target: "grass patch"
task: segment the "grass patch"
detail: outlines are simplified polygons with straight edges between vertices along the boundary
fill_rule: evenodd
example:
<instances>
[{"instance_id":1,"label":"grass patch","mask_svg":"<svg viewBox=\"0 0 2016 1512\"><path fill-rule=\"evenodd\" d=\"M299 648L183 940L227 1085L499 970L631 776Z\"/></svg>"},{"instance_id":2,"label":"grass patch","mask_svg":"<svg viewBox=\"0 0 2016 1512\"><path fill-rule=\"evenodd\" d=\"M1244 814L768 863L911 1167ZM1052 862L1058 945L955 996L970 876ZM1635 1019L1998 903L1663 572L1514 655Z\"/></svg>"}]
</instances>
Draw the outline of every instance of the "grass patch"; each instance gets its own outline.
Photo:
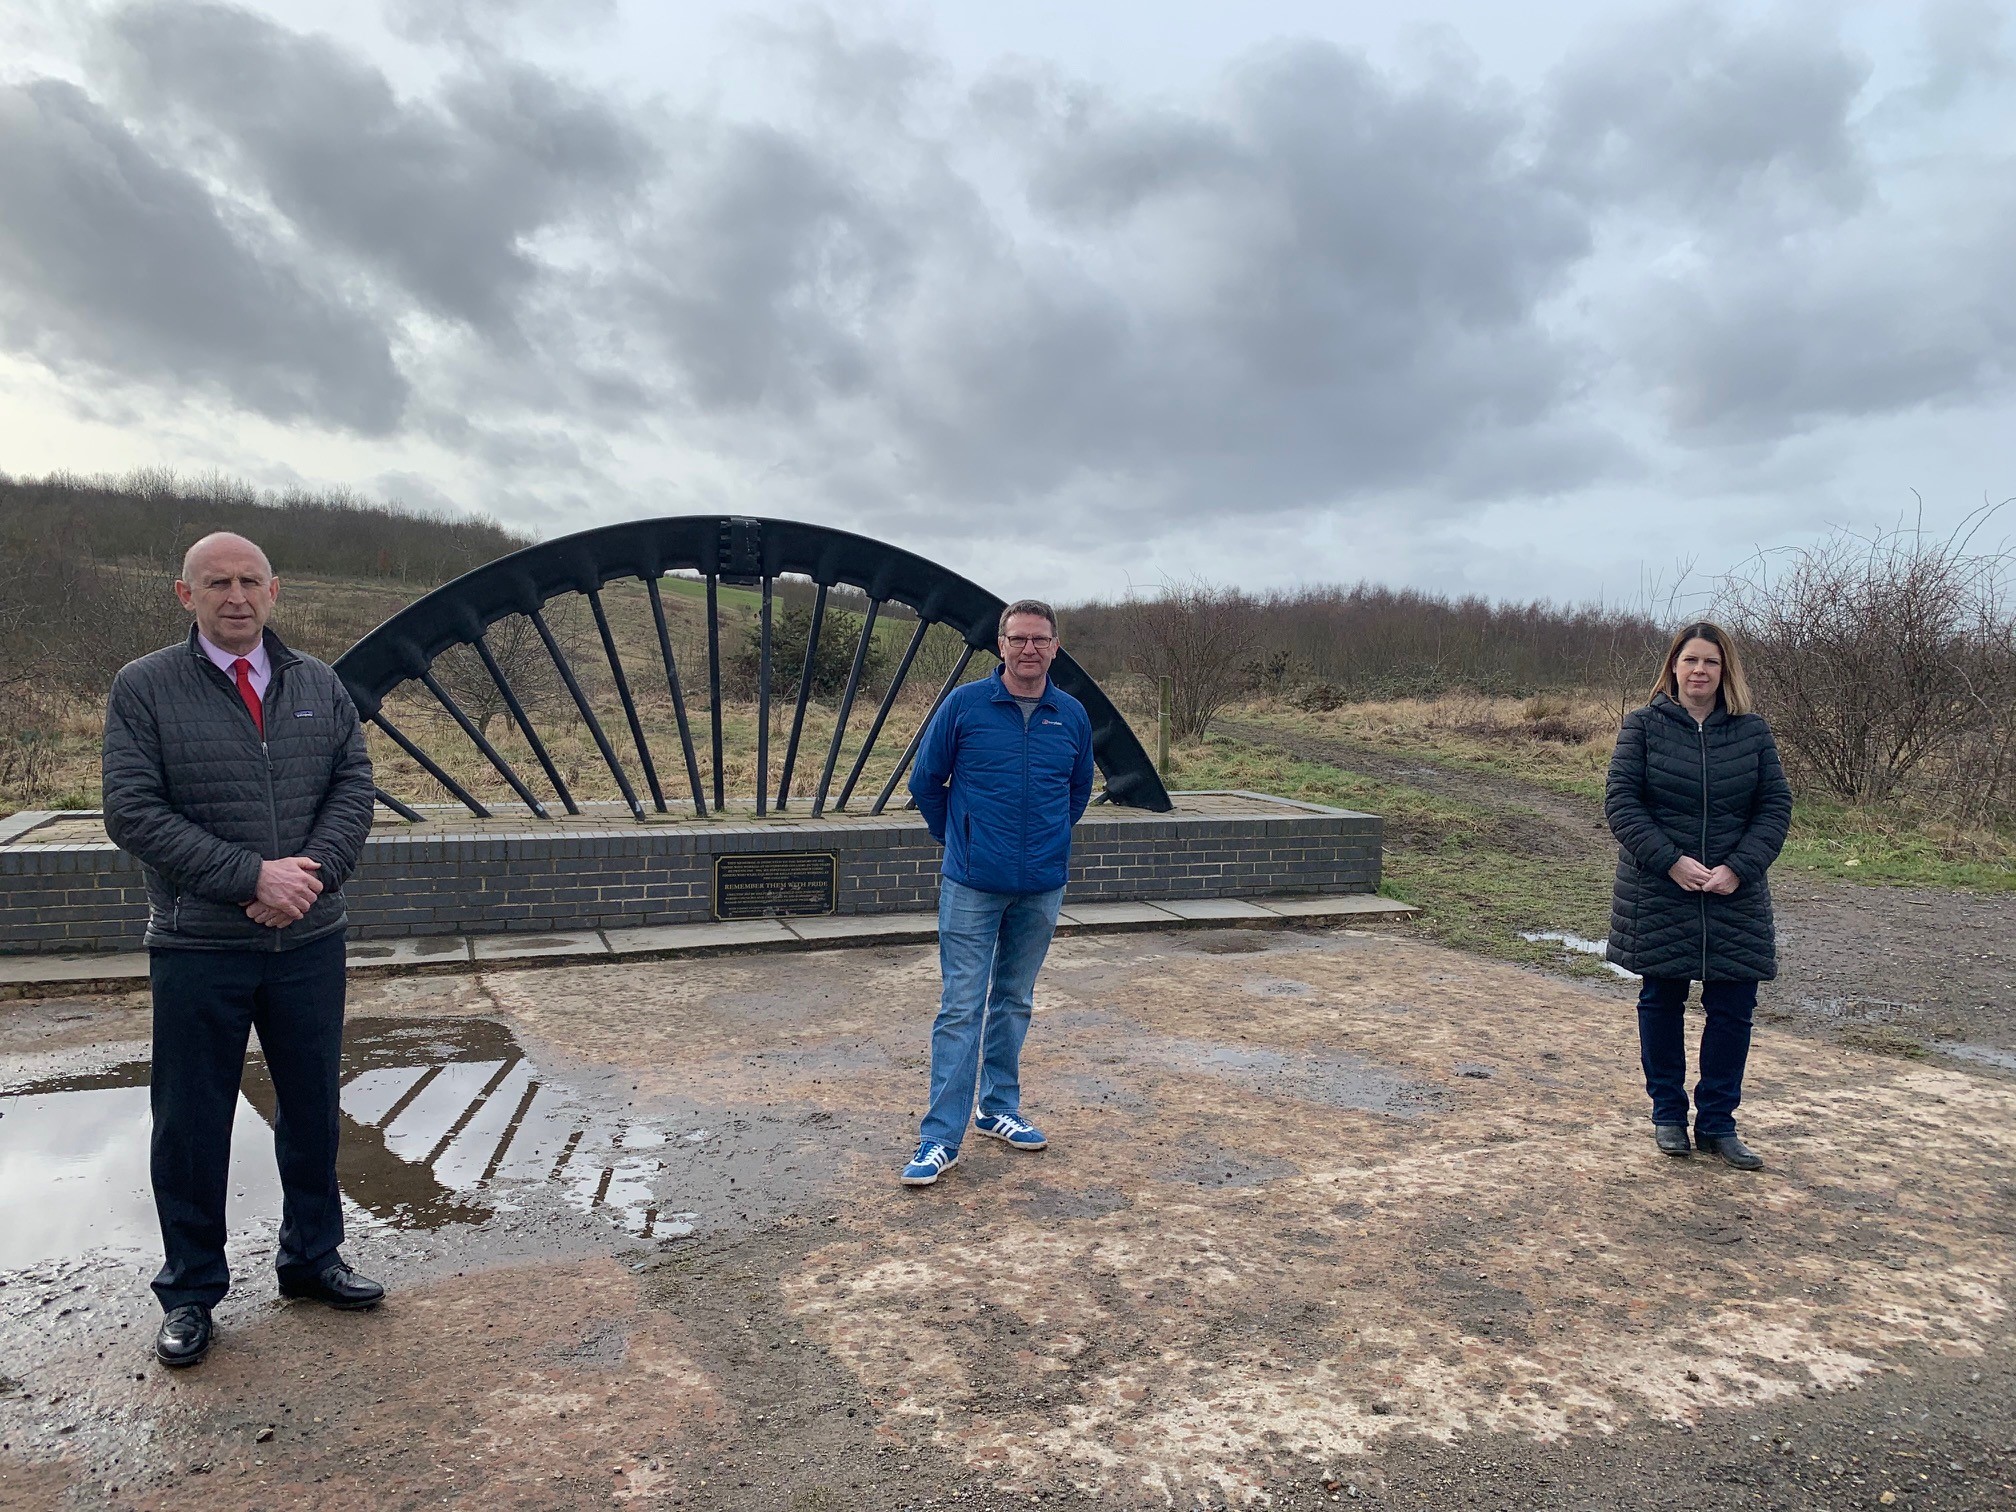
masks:
<instances>
[{"instance_id":1,"label":"grass patch","mask_svg":"<svg viewBox=\"0 0 2016 1512\"><path fill-rule=\"evenodd\" d=\"M1910 1060L1922 1060L1928 1056L1928 1049L1916 1036L1893 1025L1850 1025L1839 1032L1839 1041L1854 1048Z\"/></svg>"},{"instance_id":2,"label":"grass patch","mask_svg":"<svg viewBox=\"0 0 2016 1512\"><path fill-rule=\"evenodd\" d=\"M1348 741L1447 770L1509 776L1544 789L1600 803L1614 735L1614 719L1604 734L1573 743L1534 735L1534 730L1563 723L1585 727L1605 710L1593 702L1460 698L1346 705L1334 711L1311 714L1273 701L1239 707L1228 714L1235 721L1295 734ZM2016 891L2016 835L1992 828L1960 829L1912 812L1902 805L1862 808L1810 794L1796 794L1792 827L1777 868L1838 881L1993 892Z\"/></svg>"},{"instance_id":3,"label":"grass patch","mask_svg":"<svg viewBox=\"0 0 2016 1512\"><path fill-rule=\"evenodd\" d=\"M1600 798L1618 722L1612 706L1594 699L1541 697L1525 699L1464 695L1435 699L1408 699L1348 704L1327 712L1306 711L1274 699L1227 710L1226 718L1320 739L1336 739L1410 758L1424 758L1448 769L1506 776L1572 796Z\"/></svg>"},{"instance_id":4,"label":"grass patch","mask_svg":"<svg viewBox=\"0 0 2016 1512\"><path fill-rule=\"evenodd\" d=\"M1802 797L1795 801L1794 822L1779 864L1831 879L1869 884L1905 885L1980 891L2016 891L2016 839L1991 830L1960 831L1891 811L1861 808L1831 800Z\"/></svg>"},{"instance_id":5,"label":"grass patch","mask_svg":"<svg viewBox=\"0 0 2016 1512\"><path fill-rule=\"evenodd\" d=\"M1596 939L1607 933L1612 877L1608 863L1543 857L1509 848L1505 818L1494 810L1227 740L1211 740L1177 748L1172 754L1171 787L1248 789L1377 813L1386 821L1386 851L1380 894L1422 908L1416 927L1437 942L1504 960L1543 966L1594 979L1615 980L1600 961L1518 938L1521 930L1565 929Z\"/></svg>"}]
</instances>

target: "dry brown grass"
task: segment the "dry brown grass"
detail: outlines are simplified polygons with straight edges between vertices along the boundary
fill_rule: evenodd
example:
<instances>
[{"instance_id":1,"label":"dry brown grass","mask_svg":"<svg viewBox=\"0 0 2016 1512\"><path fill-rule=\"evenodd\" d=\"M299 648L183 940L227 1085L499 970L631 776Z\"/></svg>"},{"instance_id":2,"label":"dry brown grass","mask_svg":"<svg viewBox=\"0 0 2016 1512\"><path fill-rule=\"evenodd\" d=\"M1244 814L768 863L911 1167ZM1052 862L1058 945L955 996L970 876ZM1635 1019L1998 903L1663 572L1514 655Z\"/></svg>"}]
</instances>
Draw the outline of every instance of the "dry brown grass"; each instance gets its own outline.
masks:
<instances>
[{"instance_id":1,"label":"dry brown grass","mask_svg":"<svg viewBox=\"0 0 2016 1512\"><path fill-rule=\"evenodd\" d=\"M1466 693L1441 696L1347 703L1327 711L1305 710L1284 699L1257 700L1227 711L1227 719L1250 718L1278 728L1372 746L1400 754L1421 754L1450 765L1471 764L1577 793L1600 792L1620 721L1613 701L1593 693L1552 693L1521 698Z\"/></svg>"}]
</instances>

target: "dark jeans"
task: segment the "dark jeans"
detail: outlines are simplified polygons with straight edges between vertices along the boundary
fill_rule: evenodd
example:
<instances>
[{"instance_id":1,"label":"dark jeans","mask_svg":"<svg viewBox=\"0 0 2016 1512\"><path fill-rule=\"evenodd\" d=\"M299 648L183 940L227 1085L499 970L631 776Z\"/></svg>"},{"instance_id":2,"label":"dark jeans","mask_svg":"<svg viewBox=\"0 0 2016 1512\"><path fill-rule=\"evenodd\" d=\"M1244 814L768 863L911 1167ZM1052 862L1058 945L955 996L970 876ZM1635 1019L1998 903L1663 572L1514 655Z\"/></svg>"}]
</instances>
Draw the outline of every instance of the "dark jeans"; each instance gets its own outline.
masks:
<instances>
[{"instance_id":1,"label":"dark jeans","mask_svg":"<svg viewBox=\"0 0 2016 1512\"><path fill-rule=\"evenodd\" d=\"M1751 981L1716 981L1703 983L1703 1005L1706 1018L1699 1052L1699 1076L1694 1097L1696 1137L1713 1137L1734 1133L1759 984ZM1638 1003L1641 1056L1655 1124L1688 1124L1683 1007L1690 985L1690 978L1644 978Z\"/></svg>"},{"instance_id":2,"label":"dark jeans","mask_svg":"<svg viewBox=\"0 0 2016 1512\"><path fill-rule=\"evenodd\" d=\"M344 1236L336 1169L339 1122L339 1073L345 993L343 934L339 933L304 947L284 952L157 950L150 953L153 1018L151 1176L166 1258L152 1286L165 1311L191 1302L213 1307L228 1292L226 1201L232 1130L250 1029L256 1028L275 1091L275 1149L284 1198L277 1267L284 1278L310 1277L333 1261Z\"/></svg>"}]
</instances>

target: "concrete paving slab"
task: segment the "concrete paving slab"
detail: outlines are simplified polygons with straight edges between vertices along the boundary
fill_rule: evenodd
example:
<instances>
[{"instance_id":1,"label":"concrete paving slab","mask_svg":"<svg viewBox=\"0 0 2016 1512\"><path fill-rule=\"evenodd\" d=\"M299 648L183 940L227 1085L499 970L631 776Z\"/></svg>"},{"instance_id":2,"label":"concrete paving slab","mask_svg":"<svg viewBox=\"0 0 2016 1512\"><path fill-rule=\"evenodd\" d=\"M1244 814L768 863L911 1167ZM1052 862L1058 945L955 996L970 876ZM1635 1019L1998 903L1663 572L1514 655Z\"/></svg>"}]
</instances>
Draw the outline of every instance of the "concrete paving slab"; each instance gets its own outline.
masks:
<instances>
[{"instance_id":1,"label":"concrete paving slab","mask_svg":"<svg viewBox=\"0 0 2016 1512\"><path fill-rule=\"evenodd\" d=\"M1305 918L1356 916L1410 916L1420 911L1415 906L1369 894L1339 895L1257 899L1253 901L1260 907L1284 917Z\"/></svg>"},{"instance_id":2,"label":"concrete paving slab","mask_svg":"<svg viewBox=\"0 0 2016 1512\"><path fill-rule=\"evenodd\" d=\"M465 962L470 959L470 939L461 935L446 935L387 940L352 940L346 946L346 964L351 967Z\"/></svg>"},{"instance_id":3,"label":"concrete paving slab","mask_svg":"<svg viewBox=\"0 0 2016 1512\"><path fill-rule=\"evenodd\" d=\"M793 918L782 922L801 939L831 942L855 939L884 939L891 938L922 939L935 938L938 928L936 914L906 913L868 916L840 916Z\"/></svg>"},{"instance_id":4,"label":"concrete paving slab","mask_svg":"<svg viewBox=\"0 0 2016 1512\"><path fill-rule=\"evenodd\" d=\"M605 930L611 952L621 955L782 943L791 942L795 937L777 919L757 919Z\"/></svg>"},{"instance_id":5,"label":"concrete paving slab","mask_svg":"<svg viewBox=\"0 0 2016 1512\"><path fill-rule=\"evenodd\" d=\"M1242 899L1194 899L1190 900L1167 900L1156 905L1179 919L1193 921L1272 919L1279 916Z\"/></svg>"},{"instance_id":6,"label":"concrete paving slab","mask_svg":"<svg viewBox=\"0 0 2016 1512\"><path fill-rule=\"evenodd\" d=\"M1172 923L1176 916L1153 904L1129 901L1125 902L1093 902L1073 904L1060 914L1060 921L1091 926Z\"/></svg>"},{"instance_id":7,"label":"concrete paving slab","mask_svg":"<svg viewBox=\"0 0 2016 1512\"><path fill-rule=\"evenodd\" d=\"M580 931L546 934L476 936L471 938L472 957L476 960L503 960L566 956L607 956L611 948L598 932Z\"/></svg>"},{"instance_id":8,"label":"concrete paving slab","mask_svg":"<svg viewBox=\"0 0 2016 1512\"><path fill-rule=\"evenodd\" d=\"M102 953L10 956L0 957L0 986L26 986L84 981L110 981L131 978L145 980L149 973L149 961L146 952L112 954Z\"/></svg>"}]
</instances>

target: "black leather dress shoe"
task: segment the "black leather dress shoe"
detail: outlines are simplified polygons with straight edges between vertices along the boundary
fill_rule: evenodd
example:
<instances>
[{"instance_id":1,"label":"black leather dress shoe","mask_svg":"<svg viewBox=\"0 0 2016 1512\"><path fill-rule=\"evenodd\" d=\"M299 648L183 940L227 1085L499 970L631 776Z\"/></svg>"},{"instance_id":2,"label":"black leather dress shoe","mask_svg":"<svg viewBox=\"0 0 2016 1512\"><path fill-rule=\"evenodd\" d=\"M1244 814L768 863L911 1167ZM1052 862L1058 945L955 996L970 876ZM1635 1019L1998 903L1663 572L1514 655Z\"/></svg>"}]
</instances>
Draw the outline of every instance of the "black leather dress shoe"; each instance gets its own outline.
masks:
<instances>
[{"instance_id":1,"label":"black leather dress shoe","mask_svg":"<svg viewBox=\"0 0 2016 1512\"><path fill-rule=\"evenodd\" d=\"M154 1348L157 1359L166 1366L179 1368L196 1365L206 1356L212 1341L211 1309L201 1304L187 1304L171 1310L165 1315L156 1335Z\"/></svg>"},{"instance_id":2,"label":"black leather dress shoe","mask_svg":"<svg viewBox=\"0 0 2016 1512\"><path fill-rule=\"evenodd\" d=\"M345 1263L338 1261L312 1277L292 1279L282 1278L278 1287L283 1297L316 1301L340 1310L365 1310L376 1306L385 1295L382 1285L351 1270Z\"/></svg>"},{"instance_id":3,"label":"black leather dress shoe","mask_svg":"<svg viewBox=\"0 0 2016 1512\"><path fill-rule=\"evenodd\" d=\"M1670 1156L1685 1157L1690 1156L1691 1148L1687 1129L1684 1125L1654 1124L1655 1143L1661 1152Z\"/></svg>"},{"instance_id":4,"label":"black leather dress shoe","mask_svg":"<svg viewBox=\"0 0 2016 1512\"><path fill-rule=\"evenodd\" d=\"M1736 1169L1747 1170L1761 1169L1764 1164L1762 1157L1752 1150L1734 1133L1718 1136L1701 1136L1696 1134L1696 1145L1705 1153L1718 1156L1727 1164Z\"/></svg>"}]
</instances>

